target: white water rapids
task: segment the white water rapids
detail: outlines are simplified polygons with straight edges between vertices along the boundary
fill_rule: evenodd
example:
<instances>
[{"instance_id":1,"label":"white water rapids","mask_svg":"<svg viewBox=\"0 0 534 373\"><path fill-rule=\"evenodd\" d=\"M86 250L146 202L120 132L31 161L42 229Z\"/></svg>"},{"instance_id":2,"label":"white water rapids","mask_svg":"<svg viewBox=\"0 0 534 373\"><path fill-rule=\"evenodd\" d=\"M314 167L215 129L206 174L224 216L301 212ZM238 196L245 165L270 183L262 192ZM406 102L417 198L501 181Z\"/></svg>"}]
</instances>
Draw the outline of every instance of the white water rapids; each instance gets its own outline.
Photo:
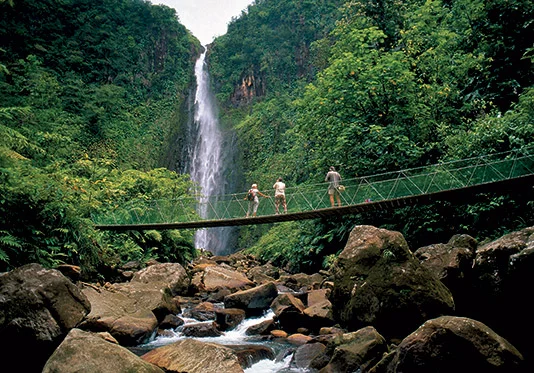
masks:
<instances>
[{"instance_id":1,"label":"white water rapids","mask_svg":"<svg viewBox=\"0 0 534 373\"><path fill-rule=\"evenodd\" d=\"M270 346L275 352L282 347L265 341L260 342L254 341L254 337L246 336L247 329L252 326L273 318L274 314L271 310L261 317L246 319L234 329L227 331L220 337L210 337L194 338L200 341L215 343L223 345L233 345L257 343ZM243 371L246 373L278 373L282 372L291 373L307 372L305 370L292 368L289 367L291 361L292 355L290 354L284 358L271 360L266 359L259 361ZM170 331L172 335L156 337L155 339L143 346L151 349L167 345L189 337L183 336L181 332L182 327L179 327L175 330ZM184 320L185 324L192 323L199 323L198 320L183 317L178 315Z\"/></svg>"}]
</instances>

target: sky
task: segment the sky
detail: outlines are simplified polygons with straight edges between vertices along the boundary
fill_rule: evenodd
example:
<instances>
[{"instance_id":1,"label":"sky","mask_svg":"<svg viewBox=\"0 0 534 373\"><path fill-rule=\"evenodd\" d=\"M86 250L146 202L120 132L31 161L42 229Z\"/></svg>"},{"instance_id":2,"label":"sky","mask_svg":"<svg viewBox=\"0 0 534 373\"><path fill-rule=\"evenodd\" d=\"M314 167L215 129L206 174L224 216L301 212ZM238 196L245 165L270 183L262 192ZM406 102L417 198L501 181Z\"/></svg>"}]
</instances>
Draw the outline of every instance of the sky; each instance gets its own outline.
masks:
<instances>
[{"instance_id":1,"label":"sky","mask_svg":"<svg viewBox=\"0 0 534 373\"><path fill-rule=\"evenodd\" d=\"M165 5L170 7L176 9L180 22L204 45L211 43L215 37L220 36L226 33L228 24L233 17L238 17L241 13L254 0L149 0L156 5Z\"/></svg>"}]
</instances>

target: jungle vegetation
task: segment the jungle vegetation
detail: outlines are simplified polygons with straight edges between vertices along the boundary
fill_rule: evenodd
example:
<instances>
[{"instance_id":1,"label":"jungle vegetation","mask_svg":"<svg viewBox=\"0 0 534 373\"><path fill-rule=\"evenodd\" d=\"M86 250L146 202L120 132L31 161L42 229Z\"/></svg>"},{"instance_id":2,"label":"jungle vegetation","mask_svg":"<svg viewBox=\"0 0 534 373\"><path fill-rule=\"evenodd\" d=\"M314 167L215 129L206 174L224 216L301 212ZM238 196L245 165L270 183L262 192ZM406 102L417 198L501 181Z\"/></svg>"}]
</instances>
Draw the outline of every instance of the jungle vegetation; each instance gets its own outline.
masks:
<instances>
[{"instance_id":1,"label":"jungle vegetation","mask_svg":"<svg viewBox=\"0 0 534 373\"><path fill-rule=\"evenodd\" d=\"M516 149L533 144L534 136L534 43L534 3L526 0L379 0L322 1L292 0L280 1L258 0L229 25L228 33L216 39L210 51L210 68L219 99L224 108L224 119L233 123L243 144L242 157L247 180L269 189L276 177L283 176L288 186L322 182L329 166L334 165L346 179ZM329 262L341 250L354 224L370 224L403 232L412 249L430 244L448 241L453 234L468 233L481 242L534 222L533 193L518 195L479 195L470 205L443 203L402 209L387 213L360 215L329 221L295 223L274 227L269 232L253 227L243 236L241 246L280 265L298 266L300 270L316 269Z\"/></svg>"},{"instance_id":2,"label":"jungle vegetation","mask_svg":"<svg viewBox=\"0 0 534 373\"><path fill-rule=\"evenodd\" d=\"M321 182L329 166L335 165L345 179L532 146L534 136L534 4L529 0L256 0L228 24L228 31L208 46L208 63L224 126L235 129L240 145L240 166L244 171L243 190L253 182L269 187L281 175L289 186ZM88 273L98 273L101 267L150 258L187 263L195 254L190 230L115 234L95 231L90 214L109 211L127 202L186 195L194 189L187 176L168 169L165 159L172 139L185 123L185 101L194 81L193 64L202 46L180 23L174 10L142 0L0 0L0 272L34 260L50 267L64 262L82 265ZM309 271L327 267L339 252L355 224L370 224L402 232L413 249L429 244L447 241L453 234L466 233L482 241L534 223L533 193L508 195L480 195L468 205L444 203L406 208L387 213L347 216L342 219L284 223L241 228L239 247L294 271Z\"/></svg>"},{"instance_id":3,"label":"jungle vegetation","mask_svg":"<svg viewBox=\"0 0 534 373\"><path fill-rule=\"evenodd\" d=\"M64 263L80 265L87 274L98 274L101 269L129 261L153 259L186 262L197 254L192 242L193 232L184 231L111 233L95 231L90 215L111 211L124 204L148 199L173 198L189 194L193 187L187 175L181 175L163 167L165 155L174 134L183 122L183 106L189 90L194 82L193 67L201 45L179 21L174 9L141 0L13 0L0 3L0 272L30 262L37 262L49 267Z\"/></svg>"}]
</instances>

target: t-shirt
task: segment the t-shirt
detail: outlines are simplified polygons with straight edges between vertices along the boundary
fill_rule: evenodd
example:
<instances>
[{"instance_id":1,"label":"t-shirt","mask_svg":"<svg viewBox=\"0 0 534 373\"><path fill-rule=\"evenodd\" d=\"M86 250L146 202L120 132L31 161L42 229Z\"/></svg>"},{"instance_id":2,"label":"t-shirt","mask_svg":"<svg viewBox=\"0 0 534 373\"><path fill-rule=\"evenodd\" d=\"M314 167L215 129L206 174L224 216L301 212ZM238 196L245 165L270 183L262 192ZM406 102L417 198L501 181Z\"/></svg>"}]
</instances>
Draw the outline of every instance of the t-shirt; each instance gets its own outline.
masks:
<instances>
[{"instance_id":1,"label":"t-shirt","mask_svg":"<svg viewBox=\"0 0 534 373\"><path fill-rule=\"evenodd\" d=\"M285 195L285 183L278 181L273 186L273 187L275 190L275 196L281 195Z\"/></svg>"},{"instance_id":2,"label":"t-shirt","mask_svg":"<svg viewBox=\"0 0 534 373\"><path fill-rule=\"evenodd\" d=\"M339 173L335 171L329 171L326 176L324 180L330 182L329 187L329 189L333 189L339 187L339 182L341 179L341 177Z\"/></svg>"},{"instance_id":3,"label":"t-shirt","mask_svg":"<svg viewBox=\"0 0 534 373\"><path fill-rule=\"evenodd\" d=\"M253 201L255 202L259 202L259 199L258 194L259 190L256 188L251 188L250 190L254 193L254 197Z\"/></svg>"}]
</instances>

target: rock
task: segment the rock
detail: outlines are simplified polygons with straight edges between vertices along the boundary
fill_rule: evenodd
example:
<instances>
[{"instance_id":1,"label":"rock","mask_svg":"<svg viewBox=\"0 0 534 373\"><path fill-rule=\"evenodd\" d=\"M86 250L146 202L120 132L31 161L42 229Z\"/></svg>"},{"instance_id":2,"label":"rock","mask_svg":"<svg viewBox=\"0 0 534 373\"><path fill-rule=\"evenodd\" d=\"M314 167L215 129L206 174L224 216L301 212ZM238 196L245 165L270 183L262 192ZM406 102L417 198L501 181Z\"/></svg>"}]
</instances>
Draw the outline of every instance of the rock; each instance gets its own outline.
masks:
<instances>
[{"instance_id":1,"label":"rock","mask_svg":"<svg viewBox=\"0 0 534 373\"><path fill-rule=\"evenodd\" d=\"M215 309L215 319L219 330L224 331L233 329L241 323L245 318L246 314L244 310L235 308L227 308L223 309Z\"/></svg>"},{"instance_id":2,"label":"rock","mask_svg":"<svg viewBox=\"0 0 534 373\"><path fill-rule=\"evenodd\" d=\"M294 345L301 345L305 344L311 340L312 340L312 337L299 333L294 333L296 334L292 334L287 337L288 342Z\"/></svg>"},{"instance_id":3,"label":"rock","mask_svg":"<svg viewBox=\"0 0 534 373\"><path fill-rule=\"evenodd\" d=\"M314 289L320 289L320 284L324 281L324 277L318 273L311 274L311 275L303 273L298 273L296 274L288 275L284 275L279 278L278 282L290 288L295 291L303 291L305 292Z\"/></svg>"},{"instance_id":4,"label":"rock","mask_svg":"<svg viewBox=\"0 0 534 373\"><path fill-rule=\"evenodd\" d=\"M190 280L184 268L179 263L165 263L161 264L155 264L150 266L135 273L131 281L133 283L138 282L155 286L161 283L160 287L168 287L172 296L183 295L187 294L190 282Z\"/></svg>"},{"instance_id":5,"label":"rock","mask_svg":"<svg viewBox=\"0 0 534 373\"><path fill-rule=\"evenodd\" d=\"M247 272L247 277L253 281L257 284L264 284L269 282L273 282L280 277L280 270L276 267L271 264L267 263L267 264L252 268Z\"/></svg>"},{"instance_id":6,"label":"rock","mask_svg":"<svg viewBox=\"0 0 534 373\"><path fill-rule=\"evenodd\" d=\"M230 290L224 287L219 289L215 292L210 294L209 295L207 299L208 302L216 303L220 303L224 302L224 298L232 293Z\"/></svg>"},{"instance_id":7,"label":"rock","mask_svg":"<svg viewBox=\"0 0 534 373\"><path fill-rule=\"evenodd\" d=\"M524 356L533 356L528 361L530 365L530 370L534 372L534 345L531 337L534 333L534 322L530 315L534 314L534 303L531 299L529 289L534 280L534 227L530 227L503 236L500 238L479 247L476 252L475 261L473 269L473 279L470 285L469 312L465 312L462 316L468 316L484 323L519 349Z\"/></svg>"},{"instance_id":8,"label":"rock","mask_svg":"<svg viewBox=\"0 0 534 373\"><path fill-rule=\"evenodd\" d=\"M172 314L168 314L159 325L159 328L164 329L175 329L180 326L184 325L184 320L177 316Z\"/></svg>"},{"instance_id":9,"label":"rock","mask_svg":"<svg viewBox=\"0 0 534 373\"><path fill-rule=\"evenodd\" d=\"M38 264L27 264L0 276L0 339L2 346L3 365L12 366L23 361L25 372L41 371L46 361L70 330L78 325L90 311L91 305L86 297L70 280L57 270L48 270ZM27 358L27 351L32 351L31 359Z\"/></svg>"},{"instance_id":10,"label":"rock","mask_svg":"<svg viewBox=\"0 0 534 373\"><path fill-rule=\"evenodd\" d=\"M251 326L246 330L245 334L248 335L269 335L271 331L275 329L275 324L274 320L270 319Z\"/></svg>"},{"instance_id":11,"label":"rock","mask_svg":"<svg viewBox=\"0 0 534 373\"><path fill-rule=\"evenodd\" d=\"M282 330L272 330L270 333L273 337L278 338L287 338L288 334L288 333Z\"/></svg>"},{"instance_id":12,"label":"rock","mask_svg":"<svg viewBox=\"0 0 534 373\"><path fill-rule=\"evenodd\" d=\"M243 369L246 369L263 359L273 360L275 357L274 351L270 348L266 346L258 345L255 344L251 345L226 345L224 346L230 348L237 357L240 364Z\"/></svg>"},{"instance_id":13,"label":"rock","mask_svg":"<svg viewBox=\"0 0 534 373\"><path fill-rule=\"evenodd\" d=\"M290 333L295 332L298 328L310 326L310 320L308 316L304 314L305 306L299 299L290 294L279 294L271 304L271 308L275 315L275 319L284 330Z\"/></svg>"},{"instance_id":14,"label":"rock","mask_svg":"<svg viewBox=\"0 0 534 373\"><path fill-rule=\"evenodd\" d=\"M110 373L128 373L132 372L141 373L163 373L163 370L154 365L144 361L136 355L125 348L113 343L107 341L99 335L87 332L77 329L72 329L65 339L50 357L43 368L42 373L70 373L87 372Z\"/></svg>"},{"instance_id":15,"label":"rock","mask_svg":"<svg viewBox=\"0 0 534 373\"><path fill-rule=\"evenodd\" d=\"M190 309L183 312L184 317L193 318L199 321L208 321L215 320L215 310L216 308L213 303L209 302L201 302L201 303Z\"/></svg>"},{"instance_id":16,"label":"rock","mask_svg":"<svg viewBox=\"0 0 534 373\"><path fill-rule=\"evenodd\" d=\"M213 343L208 343L202 342L192 339L185 339L166 346L157 348L141 356L142 359L153 364L158 366L166 371L171 372L206 373L244 373L237 357L230 348Z\"/></svg>"},{"instance_id":17,"label":"rock","mask_svg":"<svg viewBox=\"0 0 534 373\"><path fill-rule=\"evenodd\" d=\"M334 264L333 269L335 286L330 297L333 306L334 318L349 330L357 330L371 324L388 339L396 338L401 339L428 319L454 312L454 303L450 291L428 270L421 265L408 248L406 241L400 233L369 226L356 226L351 232L346 246Z\"/></svg>"},{"instance_id":18,"label":"rock","mask_svg":"<svg viewBox=\"0 0 534 373\"><path fill-rule=\"evenodd\" d=\"M468 307L471 296L471 287L465 285L471 282L473 263L477 246L477 241L469 235L454 235L447 244L435 244L420 248L413 253L420 261L423 266L428 269L447 286L453 295L455 302L455 307L457 312L464 313Z\"/></svg>"},{"instance_id":19,"label":"rock","mask_svg":"<svg viewBox=\"0 0 534 373\"><path fill-rule=\"evenodd\" d=\"M219 331L215 322L200 322L198 323L191 323L183 325L182 330L183 335L190 337L197 337L195 338L204 337L217 337L223 334L220 330Z\"/></svg>"},{"instance_id":20,"label":"rock","mask_svg":"<svg viewBox=\"0 0 534 373\"><path fill-rule=\"evenodd\" d=\"M336 346L329 363L321 372L350 372L359 371L366 372L381 360L383 354L387 352L387 347L386 340L377 332L375 328L369 326L352 333L347 333L339 336L334 339L331 344Z\"/></svg>"},{"instance_id":21,"label":"rock","mask_svg":"<svg viewBox=\"0 0 534 373\"><path fill-rule=\"evenodd\" d=\"M411 372L409 373L440 372L471 373L473 372L510 373L525 372L523 357L515 347L484 324L468 318L449 316L444 316L427 321L414 332L406 337L393 352L383 359L371 372L380 373Z\"/></svg>"},{"instance_id":22,"label":"rock","mask_svg":"<svg viewBox=\"0 0 534 373\"><path fill-rule=\"evenodd\" d=\"M78 266L67 264L60 264L62 265L58 265L55 269L61 272L64 276L68 278L74 283L75 283L80 280L81 276L81 268Z\"/></svg>"},{"instance_id":23,"label":"rock","mask_svg":"<svg viewBox=\"0 0 534 373\"><path fill-rule=\"evenodd\" d=\"M224 302L225 308L237 308L244 309L248 317L249 316L258 316L264 313L264 311L268 309L275 298L277 297L278 293L276 286L272 281L268 283L251 289L236 292L225 297Z\"/></svg>"},{"instance_id":24,"label":"rock","mask_svg":"<svg viewBox=\"0 0 534 373\"><path fill-rule=\"evenodd\" d=\"M83 293L91 303L91 311L79 326L80 329L97 332L102 331L108 331L124 346L134 346L146 342L156 330L159 323L169 314L176 314L178 309L166 285L159 283L151 284L138 281L138 282L111 285L106 288L99 288L86 286L82 289Z\"/></svg>"},{"instance_id":25,"label":"rock","mask_svg":"<svg viewBox=\"0 0 534 373\"><path fill-rule=\"evenodd\" d=\"M248 279L245 275L239 272L225 268L218 265L216 266L212 266L206 267L202 273L201 279L202 287L206 292L213 292L222 288L226 288L232 291L242 290L250 288L254 286L254 283Z\"/></svg>"},{"instance_id":26,"label":"rock","mask_svg":"<svg viewBox=\"0 0 534 373\"><path fill-rule=\"evenodd\" d=\"M321 343L308 343L300 346L296 349L290 364L291 366L302 370L309 369L312 362L315 359L319 356L325 353L326 349L325 345Z\"/></svg>"},{"instance_id":27,"label":"rock","mask_svg":"<svg viewBox=\"0 0 534 373\"><path fill-rule=\"evenodd\" d=\"M310 324L313 328L313 332L316 333L323 327L331 326L335 324L332 308L332 303L328 300L329 289L321 289L317 290L313 290L308 293L308 297L307 308L302 312L310 318Z\"/></svg>"}]
</instances>

